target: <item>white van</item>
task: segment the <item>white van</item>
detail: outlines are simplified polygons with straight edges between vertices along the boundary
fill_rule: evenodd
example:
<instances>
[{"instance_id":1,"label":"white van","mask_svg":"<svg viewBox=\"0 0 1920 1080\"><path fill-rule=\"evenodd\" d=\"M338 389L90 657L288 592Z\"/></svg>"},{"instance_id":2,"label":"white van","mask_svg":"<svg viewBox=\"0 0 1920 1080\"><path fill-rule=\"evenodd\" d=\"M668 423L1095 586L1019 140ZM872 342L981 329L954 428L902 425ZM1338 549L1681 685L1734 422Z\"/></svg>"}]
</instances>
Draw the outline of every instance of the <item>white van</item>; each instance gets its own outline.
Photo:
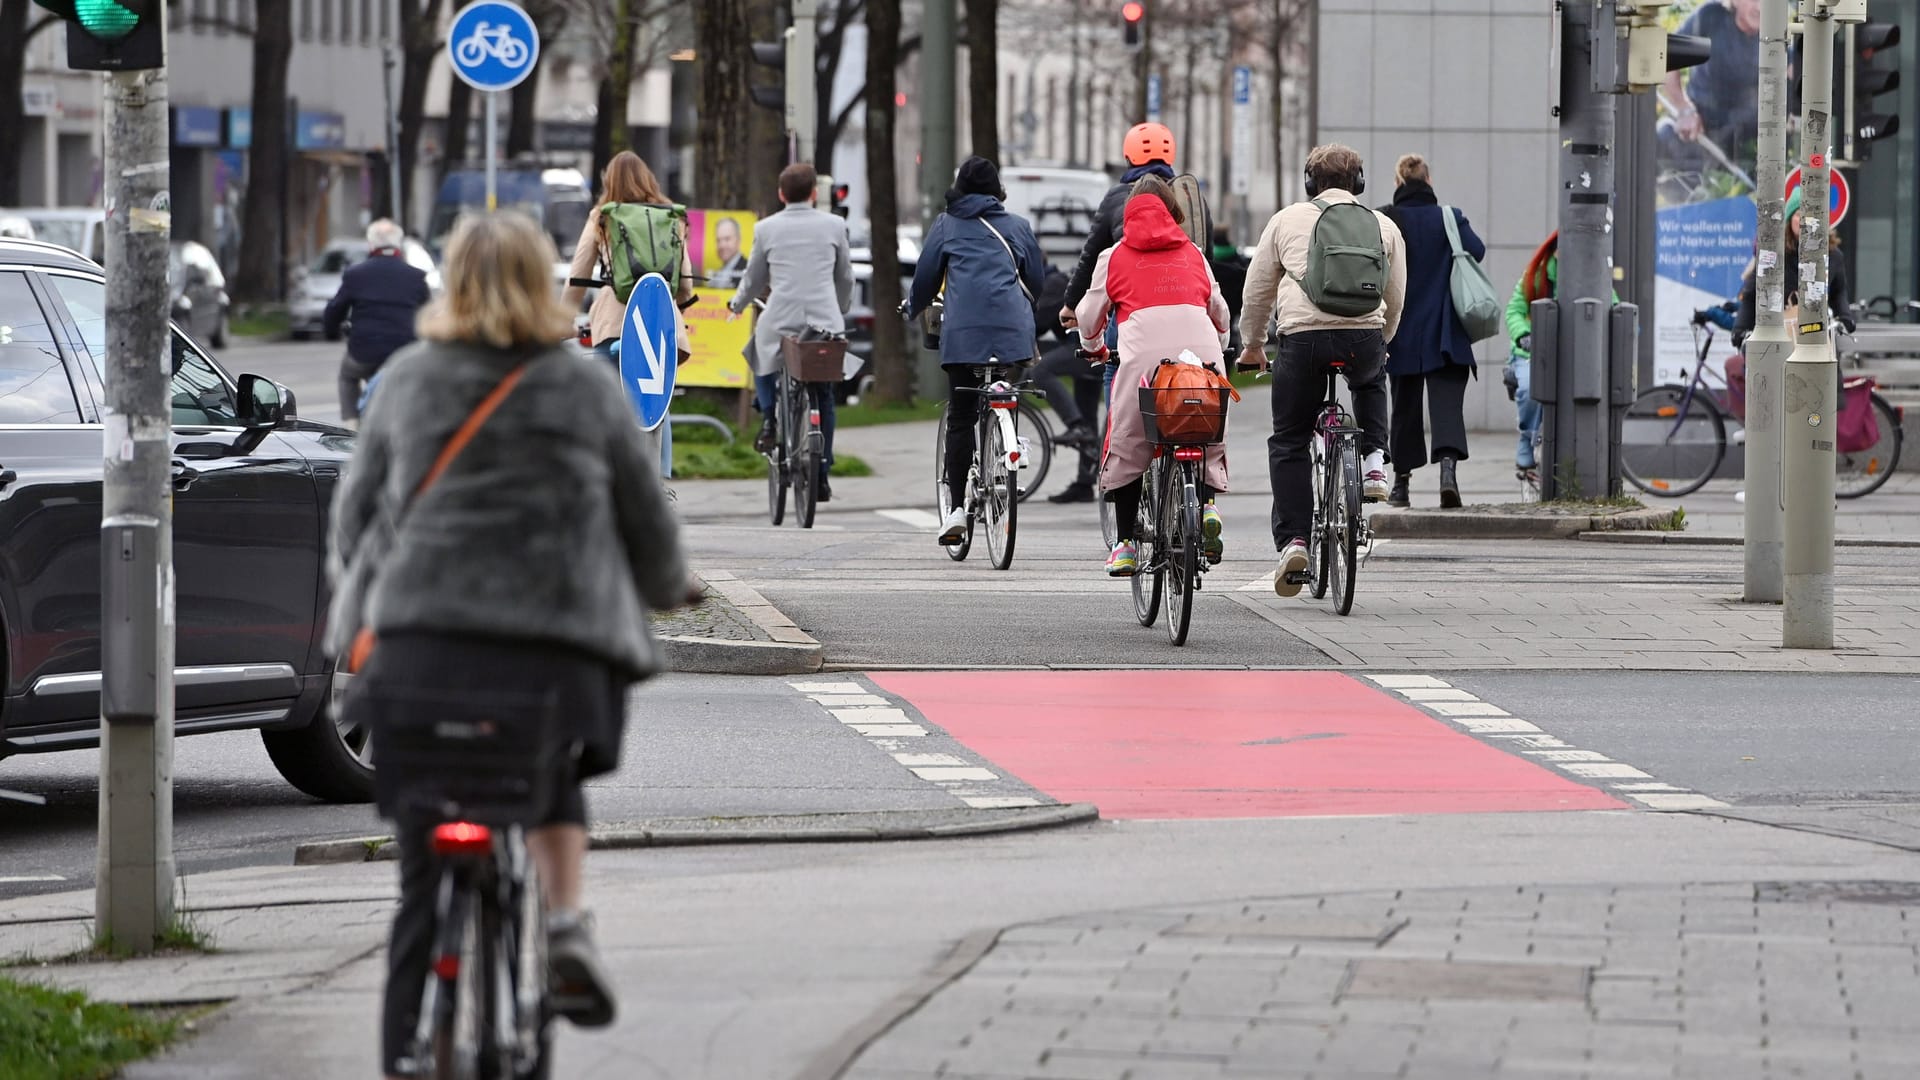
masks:
<instances>
[{"instance_id":1,"label":"white van","mask_svg":"<svg viewBox=\"0 0 1920 1080\"><path fill-rule=\"evenodd\" d=\"M1078 257L1092 226L1099 205L1115 181L1104 171L1047 167L1008 167L1001 169L1001 182L1007 193L1006 208L1029 221L1049 262L1067 271Z\"/></svg>"}]
</instances>

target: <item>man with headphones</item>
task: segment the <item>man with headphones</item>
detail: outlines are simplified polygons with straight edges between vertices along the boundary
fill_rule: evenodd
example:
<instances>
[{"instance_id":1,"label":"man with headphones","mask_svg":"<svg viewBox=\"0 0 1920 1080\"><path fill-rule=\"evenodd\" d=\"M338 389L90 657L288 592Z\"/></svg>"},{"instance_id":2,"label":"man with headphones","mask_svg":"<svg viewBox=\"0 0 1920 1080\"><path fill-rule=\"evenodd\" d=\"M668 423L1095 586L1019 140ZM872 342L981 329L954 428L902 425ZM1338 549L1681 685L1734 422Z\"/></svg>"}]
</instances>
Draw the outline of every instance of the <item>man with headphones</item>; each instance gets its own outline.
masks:
<instances>
[{"instance_id":1,"label":"man with headphones","mask_svg":"<svg viewBox=\"0 0 1920 1080\"><path fill-rule=\"evenodd\" d=\"M1307 569L1313 501L1309 444L1328 368L1340 362L1352 394L1355 419L1361 428L1363 495L1368 502L1384 501L1389 495L1386 454L1390 432L1385 352L1400 322L1407 277L1404 240L1391 219L1372 210L1347 210L1365 190L1364 164L1359 154L1345 145L1331 144L1313 148L1306 161L1305 186L1310 200L1284 208L1269 221L1247 271L1242 312L1243 364L1255 360L1266 366L1265 348L1270 322L1278 327L1278 352L1271 366L1273 431L1269 439L1269 467L1274 499L1271 528L1281 559L1274 586L1279 596L1297 596L1302 586L1288 577ZM1363 232L1367 214L1378 228L1377 254L1384 254L1385 268L1374 262L1378 280L1355 279L1350 261L1336 274L1324 266L1375 243L1370 234L1344 246L1323 248L1315 239L1324 213L1330 226L1338 219L1343 233ZM1372 303L1343 294L1336 303L1326 288L1335 284L1342 287L1357 284Z\"/></svg>"}]
</instances>

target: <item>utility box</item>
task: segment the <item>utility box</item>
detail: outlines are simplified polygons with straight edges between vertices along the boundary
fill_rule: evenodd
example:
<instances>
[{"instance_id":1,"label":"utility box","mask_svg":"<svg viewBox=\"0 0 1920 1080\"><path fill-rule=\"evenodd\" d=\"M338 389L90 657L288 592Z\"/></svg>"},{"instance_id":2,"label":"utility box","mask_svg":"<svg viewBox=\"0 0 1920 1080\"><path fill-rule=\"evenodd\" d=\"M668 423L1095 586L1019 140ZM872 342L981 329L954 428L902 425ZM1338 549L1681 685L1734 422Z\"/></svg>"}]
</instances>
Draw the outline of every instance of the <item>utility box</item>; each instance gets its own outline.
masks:
<instances>
[{"instance_id":1,"label":"utility box","mask_svg":"<svg viewBox=\"0 0 1920 1080\"><path fill-rule=\"evenodd\" d=\"M101 618L101 656L115 658L114 662L104 664L101 705L103 718L109 721L154 723L158 712L158 638L162 623L162 606L165 600L161 577L165 572L159 557L160 532L158 522L102 525L101 536L102 605Z\"/></svg>"}]
</instances>

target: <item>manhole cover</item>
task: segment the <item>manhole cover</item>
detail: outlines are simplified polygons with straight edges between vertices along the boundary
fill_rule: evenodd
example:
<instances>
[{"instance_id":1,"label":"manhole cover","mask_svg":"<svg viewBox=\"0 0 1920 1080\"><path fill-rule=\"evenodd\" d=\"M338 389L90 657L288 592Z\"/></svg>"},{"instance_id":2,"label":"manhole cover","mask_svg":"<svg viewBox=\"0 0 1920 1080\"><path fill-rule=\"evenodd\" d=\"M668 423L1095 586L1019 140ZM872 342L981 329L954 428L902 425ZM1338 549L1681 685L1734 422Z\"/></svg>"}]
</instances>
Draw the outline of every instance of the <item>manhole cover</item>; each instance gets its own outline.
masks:
<instances>
[{"instance_id":1,"label":"manhole cover","mask_svg":"<svg viewBox=\"0 0 1920 1080\"><path fill-rule=\"evenodd\" d=\"M1456 999L1585 1002L1591 970L1584 966L1383 958L1365 958L1351 962L1343 997L1411 999Z\"/></svg>"},{"instance_id":2,"label":"manhole cover","mask_svg":"<svg viewBox=\"0 0 1920 1080\"><path fill-rule=\"evenodd\" d=\"M1170 931L1168 936L1182 936L1364 942L1376 946L1382 945L1406 924L1406 920L1386 920L1310 914L1274 914L1209 917L1197 917Z\"/></svg>"},{"instance_id":3,"label":"manhole cover","mask_svg":"<svg viewBox=\"0 0 1920 1080\"><path fill-rule=\"evenodd\" d=\"M1880 904L1920 906L1920 882L1865 880L1851 881L1762 882L1757 886L1757 900L1775 902L1796 902L1843 901Z\"/></svg>"}]
</instances>

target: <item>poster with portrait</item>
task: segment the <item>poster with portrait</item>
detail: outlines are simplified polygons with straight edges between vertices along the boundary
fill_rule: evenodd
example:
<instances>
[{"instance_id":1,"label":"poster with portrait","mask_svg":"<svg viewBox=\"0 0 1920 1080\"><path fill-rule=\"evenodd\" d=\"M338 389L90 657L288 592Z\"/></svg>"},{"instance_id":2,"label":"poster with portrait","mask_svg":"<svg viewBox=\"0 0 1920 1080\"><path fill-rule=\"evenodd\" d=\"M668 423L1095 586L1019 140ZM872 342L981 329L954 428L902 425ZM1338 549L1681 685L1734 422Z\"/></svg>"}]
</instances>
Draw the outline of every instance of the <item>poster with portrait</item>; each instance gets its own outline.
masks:
<instances>
[{"instance_id":1,"label":"poster with portrait","mask_svg":"<svg viewBox=\"0 0 1920 1080\"><path fill-rule=\"evenodd\" d=\"M701 283L708 288L734 290L745 273L752 246L753 233L758 216L750 211L726 210L691 210L689 214L689 230L693 248L692 257L696 276L705 280Z\"/></svg>"},{"instance_id":2,"label":"poster with portrait","mask_svg":"<svg viewBox=\"0 0 1920 1080\"><path fill-rule=\"evenodd\" d=\"M757 215L747 211L692 209L688 215L689 236L697 302L684 313L689 337L690 357L679 369L677 380L680 385L739 388L751 385L751 372L743 351L752 335L752 318L745 315L729 322L728 306L747 267Z\"/></svg>"},{"instance_id":3,"label":"poster with portrait","mask_svg":"<svg viewBox=\"0 0 1920 1080\"><path fill-rule=\"evenodd\" d=\"M1697 359L1689 321L1692 311L1735 299L1753 255L1756 221L1753 197L1758 134L1759 0L1684 0L1667 9L1664 18L1669 31L1703 37L1712 43L1711 59L1701 65L1669 73L1658 92L1656 291L1652 326L1642 324L1642 332L1655 334L1655 381L1679 382ZM1717 373L1731 348L1708 358Z\"/></svg>"}]
</instances>

